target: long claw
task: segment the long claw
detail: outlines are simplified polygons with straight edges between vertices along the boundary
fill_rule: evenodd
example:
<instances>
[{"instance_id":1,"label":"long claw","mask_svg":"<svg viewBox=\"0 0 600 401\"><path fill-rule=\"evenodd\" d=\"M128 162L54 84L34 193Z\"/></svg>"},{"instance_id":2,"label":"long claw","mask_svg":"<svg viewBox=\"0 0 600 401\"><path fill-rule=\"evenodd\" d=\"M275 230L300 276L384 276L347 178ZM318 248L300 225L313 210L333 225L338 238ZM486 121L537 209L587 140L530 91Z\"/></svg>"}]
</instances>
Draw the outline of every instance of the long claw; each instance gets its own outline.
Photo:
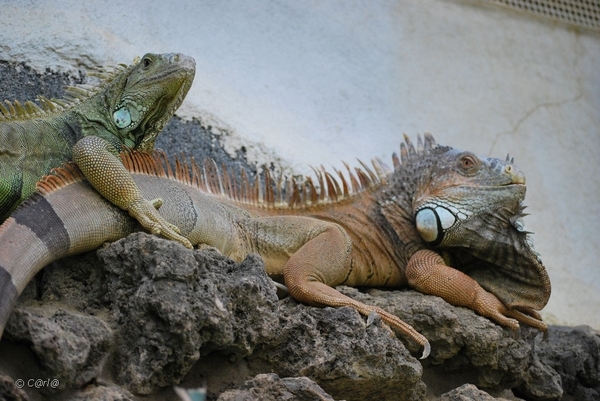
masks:
<instances>
[{"instance_id":1,"label":"long claw","mask_svg":"<svg viewBox=\"0 0 600 401\"><path fill-rule=\"evenodd\" d=\"M423 348L423 353L420 359L424 359L428 357L430 355L431 349L430 343L427 341L423 344L424 350Z\"/></svg>"},{"instance_id":2,"label":"long claw","mask_svg":"<svg viewBox=\"0 0 600 401\"><path fill-rule=\"evenodd\" d=\"M371 311L368 316L366 325L369 326L373 323L378 315L376 311Z\"/></svg>"}]
</instances>

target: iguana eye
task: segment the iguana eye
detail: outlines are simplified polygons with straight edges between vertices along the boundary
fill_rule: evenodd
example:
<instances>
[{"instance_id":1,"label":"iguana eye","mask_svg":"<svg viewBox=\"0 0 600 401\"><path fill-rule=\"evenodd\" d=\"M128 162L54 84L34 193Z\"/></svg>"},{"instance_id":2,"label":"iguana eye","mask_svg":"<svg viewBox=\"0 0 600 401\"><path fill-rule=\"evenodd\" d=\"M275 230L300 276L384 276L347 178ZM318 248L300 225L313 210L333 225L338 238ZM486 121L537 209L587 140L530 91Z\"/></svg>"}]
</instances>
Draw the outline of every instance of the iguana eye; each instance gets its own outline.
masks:
<instances>
[{"instance_id":1,"label":"iguana eye","mask_svg":"<svg viewBox=\"0 0 600 401\"><path fill-rule=\"evenodd\" d=\"M460 164L463 169L468 170L469 170L475 167L476 165L476 161L470 156L463 156L460 161Z\"/></svg>"},{"instance_id":2,"label":"iguana eye","mask_svg":"<svg viewBox=\"0 0 600 401\"><path fill-rule=\"evenodd\" d=\"M116 110L113 114L113 118L115 125L119 128L124 128L128 127L131 123L131 115L127 107L123 107Z\"/></svg>"},{"instance_id":3,"label":"iguana eye","mask_svg":"<svg viewBox=\"0 0 600 401\"><path fill-rule=\"evenodd\" d=\"M148 57L146 57L142 60L142 64L144 68L148 68L152 64L152 60Z\"/></svg>"}]
</instances>

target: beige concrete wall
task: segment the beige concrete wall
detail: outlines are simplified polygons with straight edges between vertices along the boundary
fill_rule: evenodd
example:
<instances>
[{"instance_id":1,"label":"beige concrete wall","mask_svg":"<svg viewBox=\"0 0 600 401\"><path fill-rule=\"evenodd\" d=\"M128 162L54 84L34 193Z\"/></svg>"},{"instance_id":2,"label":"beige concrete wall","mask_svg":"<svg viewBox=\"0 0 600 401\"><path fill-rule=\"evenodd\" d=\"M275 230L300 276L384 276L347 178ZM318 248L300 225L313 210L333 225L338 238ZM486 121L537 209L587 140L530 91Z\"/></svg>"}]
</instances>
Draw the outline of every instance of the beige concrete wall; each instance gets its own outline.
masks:
<instances>
[{"instance_id":1,"label":"beige concrete wall","mask_svg":"<svg viewBox=\"0 0 600 401\"><path fill-rule=\"evenodd\" d=\"M600 156L600 35L567 27L475 1L426 0L366 1L355 0L317 1L128 1L86 2L67 0L58 2L1 1L0 59L25 61L39 68L64 69L128 61L146 52L183 52L196 58L198 69L195 84L179 115L200 117L226 129L229 146L247 145L251 156L260 161L271 151L295 169L307 172L307 164L340 166L339 160L386 158L397 148L403 132L412 136L429 130L441 143L503 158L509 151L528 176L529 217L525 220L553 280L553 295L544 315L552 323L589 324L600 329L600 275L597 227L600 222Z\"/></svg>"}]
</instances>

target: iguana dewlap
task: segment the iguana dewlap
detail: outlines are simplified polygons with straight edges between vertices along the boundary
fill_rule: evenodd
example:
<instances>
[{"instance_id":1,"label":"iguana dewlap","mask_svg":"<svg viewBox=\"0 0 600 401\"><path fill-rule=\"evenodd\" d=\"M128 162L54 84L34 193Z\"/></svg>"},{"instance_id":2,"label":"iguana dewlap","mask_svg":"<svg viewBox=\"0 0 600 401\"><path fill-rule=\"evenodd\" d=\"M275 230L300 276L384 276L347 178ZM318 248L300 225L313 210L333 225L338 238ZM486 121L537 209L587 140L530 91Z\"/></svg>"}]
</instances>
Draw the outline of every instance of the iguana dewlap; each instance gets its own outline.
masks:
<instances>
[{"instance_id":1,"label":"iguana dewlap","mask_svg":"<svg viewBox=\"0 0 600 401\"><path fill-rule=\"evenodd\" d=\"M123 65L96 75L103 80L96 86L81 86L67 88L70 99L54 99L38 98L41 107L31 102L10 102L0 103L0 222L4 221L17 206L34 192L36 182L53 168L60 166L68 161L75 161L95 189L112 203L127 211L148 230L191 246L186 239L177 234L177 228L163 219L156 211L152 203L144 198L121 163L118 154L123 147L145 151L152 151L158 134L181 104L191 86L195 73L195 62L193 58L179 54L147 54L129 67Z\"/></svg>"},{"instance_id":2,"label":"iguana dewlap","mask_svg":"<svg viewBox=\"0 0 600 401\"><path fill-rule=\"evenodd\" d=\"M521 322L545 331L546 327L537 312L546 304L550 295L550 281L522 226L522 201L525 195L524 174L510 161L479 157L471 153L436 145L432 137L427 134L416 150L409 141L401 146L401 161L394 157L395 170L387 175L381 162L373 162L375 172L365 167L336 180L327 172L317 171L318 186L310 178L304 182L273 180L268 171L252 185L243 172L240 186L228 173L218 173L214 163L208 160L202 168L178 163L174 174L159 155L131 154L123 156L124 163L146 199L162 198L165 204L159 209L162 216L179 227L182 235L195 245L209 245L238 261L253 251L263 256L268 275L282 279L294 298L307 304L321 306L351 306L364 315L379 314L383 321L425 347L424 357L430 352L427 340L402 320L380 308L367 305L343 295L333 287L339 285L388 287L410 286L422 292L440 296L452 304L468 307L502 325L515 329ZM136 222L96 193L82 178L75 166L67 165L38 184L40 192L24 203L0 228L0 328L4 327L18 296L35 273L57 258L96 249L104 242L119 239L138 229Z\"/></svg>"}]
</instances>

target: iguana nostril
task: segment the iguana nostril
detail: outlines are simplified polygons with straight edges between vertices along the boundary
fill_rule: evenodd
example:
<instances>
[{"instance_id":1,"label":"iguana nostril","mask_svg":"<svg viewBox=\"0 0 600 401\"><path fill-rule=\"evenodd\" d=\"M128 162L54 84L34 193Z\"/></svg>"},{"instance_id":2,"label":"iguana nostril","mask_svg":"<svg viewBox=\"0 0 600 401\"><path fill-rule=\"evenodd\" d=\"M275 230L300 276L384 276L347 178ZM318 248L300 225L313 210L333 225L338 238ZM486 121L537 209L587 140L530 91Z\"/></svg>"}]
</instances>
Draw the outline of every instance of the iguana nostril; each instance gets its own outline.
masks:
<instances>
[{"instance_id":1,"label":"iguana nostril","mask_svg":"<svg viewBox=\"0 0 600 401\"><path fill-rule=\"evenodd\" d=\"M513 184L525 184L526 181L525 176L522 172L518 167L516 168L512 165L507 165L504 169L505 173L509 175L511 178Z\"/></svg>"}]
</instances>

